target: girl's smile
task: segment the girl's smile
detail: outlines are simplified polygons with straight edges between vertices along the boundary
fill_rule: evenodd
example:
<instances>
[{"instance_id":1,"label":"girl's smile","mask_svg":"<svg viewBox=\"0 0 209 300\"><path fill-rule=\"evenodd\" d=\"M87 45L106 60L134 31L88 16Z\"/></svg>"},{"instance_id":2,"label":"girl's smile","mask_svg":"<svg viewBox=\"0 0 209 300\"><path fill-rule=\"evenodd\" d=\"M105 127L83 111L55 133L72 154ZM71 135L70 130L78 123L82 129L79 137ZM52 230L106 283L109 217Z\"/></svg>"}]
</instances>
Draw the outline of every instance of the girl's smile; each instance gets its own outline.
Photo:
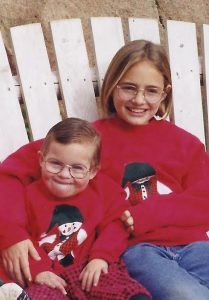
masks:
<instances>
[{"instance_id":1,"label":"girl's smile","mask_svg":"<svg viewBox=\"0 0 209 300\"><path fill-rule=\"evenodd\" d=\"M164 88L164 79L162 74L155 68L153 64L147 61L143 61L136 64L131 68L127 72L122 78L119 83L119 85L128 85L139 88L138 92L134 98L130 100L125 100L121 98L119 90L116 86L115 90L114 88L113 99L114 104L118 117L130 124L135 125L141 125L148 124L149 122L157 112L160 104L165 98L166 94L163 94L161 98L157 102L153 103L149 103L145 98L143 89L150 87L157 88L163 90Z\"/></svg>"}]
</instances>

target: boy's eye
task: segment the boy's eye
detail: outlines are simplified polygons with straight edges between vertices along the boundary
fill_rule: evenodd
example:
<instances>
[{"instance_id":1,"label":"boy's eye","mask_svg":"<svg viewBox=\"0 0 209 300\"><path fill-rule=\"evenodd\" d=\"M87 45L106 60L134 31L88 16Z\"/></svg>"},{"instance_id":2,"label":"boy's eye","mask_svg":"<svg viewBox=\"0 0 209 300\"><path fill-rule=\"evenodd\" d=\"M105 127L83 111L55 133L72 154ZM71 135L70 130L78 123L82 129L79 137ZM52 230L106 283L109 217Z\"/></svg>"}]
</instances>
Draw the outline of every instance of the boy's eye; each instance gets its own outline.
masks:
<instances>
[{"instance_id":1,"label":"boy's eye","mask_svg":"<svg viewBox=\"0 0 209 300\"><path fill-rule=\"evenodd\" d=\"M83 166L79 165L73 165L72 168L73 170L78 171L85 171L87 168Z\"/></svg>"},{"instance_id":2,"label":"boy's eye","mask_svg":"<svg viewBox=\"0 0 209 300\"><path fill-rule=\"evenodd\" d=\"M52 161L47 161L51 164L57 166L62 166L62 164L60 162L51 160Z\"/></svg>"}]
</instances>

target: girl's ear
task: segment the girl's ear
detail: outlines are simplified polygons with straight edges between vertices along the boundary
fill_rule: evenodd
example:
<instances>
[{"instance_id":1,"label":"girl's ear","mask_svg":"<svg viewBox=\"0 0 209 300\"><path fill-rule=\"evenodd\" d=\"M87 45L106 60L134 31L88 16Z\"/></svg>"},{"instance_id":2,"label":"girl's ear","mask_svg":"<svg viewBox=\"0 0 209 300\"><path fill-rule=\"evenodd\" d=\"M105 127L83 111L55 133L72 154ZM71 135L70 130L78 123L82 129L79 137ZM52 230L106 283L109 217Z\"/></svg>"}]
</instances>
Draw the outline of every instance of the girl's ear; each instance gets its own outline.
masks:
<instances>
[{"instance_id":1,"label":"girl's ear","mask_svg":"<svg viewBox=\"0 0 209 300\"><path fill-rule=\"evenodd\" d=\"M172 87L169 83L165 88L165 93L168 94L169 94L170 90L171 92Z\"/></svg>"},{"instance_id":2,"label":"girl's ear","mask_svg":"<svg viewBox=\"0 0 209 300\"><path fill-rule=\"evenodd\" d=\"M40 166L42 166L42 164L44 160L44 159L43 155L41 151L38 151L38 155L39 161Z\"/></svg>"},{"instance_id":3,"label":"girl's ear","mask_svg":"<svg viewBox=\"0 0 209 300\"><path fill-rule=\"evenodd\" d=\"M169 83L164 89L164 94L162 100L163 101L167 96L170 92L172 87L171 86Z\"/></svg>"}]
</instances>

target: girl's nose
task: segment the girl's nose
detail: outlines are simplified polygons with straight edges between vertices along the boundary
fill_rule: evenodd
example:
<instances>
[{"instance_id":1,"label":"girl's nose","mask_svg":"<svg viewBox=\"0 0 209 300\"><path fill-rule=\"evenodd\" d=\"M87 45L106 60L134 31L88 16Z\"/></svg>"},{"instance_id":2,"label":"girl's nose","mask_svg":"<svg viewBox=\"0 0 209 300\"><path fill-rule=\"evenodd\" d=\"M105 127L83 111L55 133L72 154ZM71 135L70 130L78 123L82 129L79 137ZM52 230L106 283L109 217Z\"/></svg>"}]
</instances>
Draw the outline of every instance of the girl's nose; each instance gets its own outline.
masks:
<instances>
[{"instance_id":1,"label":"girl's nose","mask_svg":"<svg viewBox=\"0 0 209 300\"><path fill-rule=\"evenodd\" d=\"M133 102L139 104L146 102L145 100L144 91L145 90L138 90L138 92L134 99L132 99Z\"/></svg>"}]
</instances>

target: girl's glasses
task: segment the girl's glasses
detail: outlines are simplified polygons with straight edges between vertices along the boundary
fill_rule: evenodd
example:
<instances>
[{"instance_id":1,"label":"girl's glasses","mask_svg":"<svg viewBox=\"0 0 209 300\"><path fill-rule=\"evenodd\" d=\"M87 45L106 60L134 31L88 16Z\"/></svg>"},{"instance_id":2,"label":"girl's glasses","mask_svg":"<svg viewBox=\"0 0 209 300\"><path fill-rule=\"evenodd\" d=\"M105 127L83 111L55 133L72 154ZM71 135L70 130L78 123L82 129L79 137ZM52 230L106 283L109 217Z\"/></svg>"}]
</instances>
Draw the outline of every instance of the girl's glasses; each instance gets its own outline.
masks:
<instances>
[{"instance_id":1,"label":"girl's glasses","mask_svg":"<svg viewBox=\"0 0 209 300\"><path fill-rule=\"evenodd\" d=\"M147 87L143 89L140 89L135 86L126 84L122 84L124 85L117 85L116 87L118 91L118 95L122 100L127 101L131 100L135 98L139 92L142 92L145 102L146 101L149 103L153 104L159 102L162 98L166 94L164 90L160 88L156 87Z\"/></svg>"},{"instance_id":2,"label":"girl's glasses","mask_svg":"<svg viewBox=\"0 0 209 300\"><path fill-rule=\"evenodd\" d=\"M51 173L56 174L60 173L65 167L67 167L70 175L74 178L78 179L82 179L86 177L90 170L85 167L86 166L80 165L66 165L58 161L54 160L45 160L45 167L47 171Z\"/></svg>"}]
</instances>

